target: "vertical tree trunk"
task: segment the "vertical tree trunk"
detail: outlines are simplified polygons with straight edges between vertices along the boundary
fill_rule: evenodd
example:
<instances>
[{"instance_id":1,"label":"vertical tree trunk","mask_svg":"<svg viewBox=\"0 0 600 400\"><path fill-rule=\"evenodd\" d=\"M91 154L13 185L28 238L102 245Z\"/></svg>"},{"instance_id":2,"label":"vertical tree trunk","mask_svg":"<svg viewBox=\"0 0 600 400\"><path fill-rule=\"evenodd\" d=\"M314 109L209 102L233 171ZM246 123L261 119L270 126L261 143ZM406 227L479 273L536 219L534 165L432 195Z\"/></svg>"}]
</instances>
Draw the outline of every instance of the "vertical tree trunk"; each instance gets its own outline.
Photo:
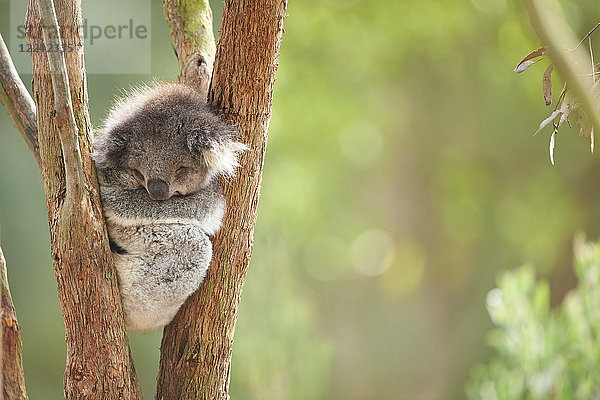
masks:
<instances>
[{"instance_id":1,"label":"vertical tree trunk","mask_svg":"<svg viewBox=\"0 0 600 400\"><path fill-rule=\"evenodd\" d=\"M239 128L240 139L251 147L241 158L241 166L235 179L223 184L228 206L221 230L213 239L214 255L208 274L200 288L184 305L170 325L165 328L161 349L161 356L156 399L200 399L213 400L228 399L232 345L238 306L253 245L253 234L271 109L272 91L287 4L287 0L226 0L209 96L209 101Z\"/></svg>"},{"instance_id":2,"label":"vertical tree trunk","mask_svg":"<svg viewBox=\"0 0 600 400\"><path fill-rule=\"evenodd\" d=\"M17 321L16 315L9 289L7 275L5 258L0 247L0 273L1 307L0 314L1 320L2 354L0 354L0 365L2 370L1 377L2 395L1 399L12 400L27 400L22 360L22 345L20 333L20 327Z\"/></svg>"},{"instance_id":3,"label":"vertical tree trunk","mask_svg":"<svg viewBox=\"0 0 600 400\"><path fill-rule=\"evenodd\" d=\"M63 46L73 49L64 53L70 86L70 93L81 156L82 180L73 183L81 197L71 196L65 182L65 158L72 159L71 153L64 158L58 130L65 129L63 110L55 108L51 74L46 51L32 52L33 64L33 93L37 108L37 123L42 175L46 196L50 229L52 256L66 332L67 356L64 384L66 399L120 399L141 398L130 356L115 272L102 215L94 165L89 156L91 131L83 56L83 37L81 29L81 1L57 0L56 9ZM29 0L26 22L28 43L36 50L43 42L40 17L35 0Z\"/></svg>"}]
</instances>

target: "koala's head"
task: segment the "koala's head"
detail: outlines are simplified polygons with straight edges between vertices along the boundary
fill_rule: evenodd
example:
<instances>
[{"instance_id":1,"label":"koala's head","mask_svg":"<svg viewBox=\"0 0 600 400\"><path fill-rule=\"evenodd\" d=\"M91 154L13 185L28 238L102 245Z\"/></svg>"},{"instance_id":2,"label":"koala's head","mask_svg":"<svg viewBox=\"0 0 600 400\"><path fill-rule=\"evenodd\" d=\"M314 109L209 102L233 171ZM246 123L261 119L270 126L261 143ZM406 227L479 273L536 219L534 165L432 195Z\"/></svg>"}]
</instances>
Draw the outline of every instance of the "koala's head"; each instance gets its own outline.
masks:
<instances>
[{"instance_id":1,"label":"koala's head","mask_svg":"<svg viewBox=\"0 0 600 400\"><path fill-rule=\"evenodd\" d=\"M246 146L234 140L235 130L220 119L197 92L181 84L162 84L157 86L137 90L115 104L95 141L93 157L100 173L101 183L131 189L144 187L153 200L164 200L174 196L191 194L203 188L216 176L234 176L238 155Z\"/></svg>"}]
</instances>

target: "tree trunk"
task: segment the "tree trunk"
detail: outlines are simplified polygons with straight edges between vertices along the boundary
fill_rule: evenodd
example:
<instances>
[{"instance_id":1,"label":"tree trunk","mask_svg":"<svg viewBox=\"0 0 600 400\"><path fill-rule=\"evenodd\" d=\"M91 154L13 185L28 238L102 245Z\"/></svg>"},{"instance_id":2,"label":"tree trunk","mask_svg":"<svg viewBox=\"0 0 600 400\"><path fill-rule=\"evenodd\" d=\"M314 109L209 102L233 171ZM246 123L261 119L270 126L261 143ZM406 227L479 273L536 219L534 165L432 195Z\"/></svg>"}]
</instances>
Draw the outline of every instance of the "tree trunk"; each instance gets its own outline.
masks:
<instances>
[{"instance_id":1,"label":"tree trunk","mask_svg":"<svg viewBox=\"0 0 600 400\"><path fill-rule=\"evenodd\" d=\"M2 307L0 313L2 329L1 333L2 337L2 353L0 356L0 363L2 371L1 377L2 395L1 399L12 400L27 400L22 360L22 343L20 333L20 327L17 321L16 315L9 289L7 276L6 263L0 247L0 275L1 297Z\"/></svg>"},{"instance_id":2,"label":"tree trunk","mask_svg":"<svg viewBox=\"0 0 600 400\"><path fill-rule=\"evenodd\" d=\"M228 399L232 345L238 306L253 245L253 234L271 109L272 91L287 4L287 0L262 0L240 1L226 0L209 96L209 101L237 126L241 140L251 148L241 158L237 178L223 184L228 206L221 230L213 239L214 255L207 276L200 288L182 307L171 324L165 328L161 349L161 356L156 399L200 399L213 400Z\"/></svg>"},{"instance_id":3,"label":"tree trunk","mask_svg":"<svg viewBox=\"0 0 600 400\"><path fill-rule=\"evenodd\" d=\"M141 397L129 351L117 281L102 214L94 165L89 155L91 131L88 109L88 100L83 59L83 39L81 33L81 6L79 1L58 0L56 10L63 47L71 45L72 51L63 52L65 60L73 112L68 116L62 107L55 106L55 93L53 89L53 76L49 68L48 55L45 51L32 52L33 66L33 92L37 110L37 122L42 176L45 189L50 227L52 256L66 332L67 356L64 384L66 399L128 399ZM26 22L28 43L35 49L43 43L42 24L35 0L29 0ZM65 171L78 169L82 176L69 177L70 183L66 184ZM72 134L75 147L65 147L64 133ZM65 159L78 162L80 166L66 165ZM65 118L71 118L77 127L70 127Z\"/></svg>"}]
</instances>

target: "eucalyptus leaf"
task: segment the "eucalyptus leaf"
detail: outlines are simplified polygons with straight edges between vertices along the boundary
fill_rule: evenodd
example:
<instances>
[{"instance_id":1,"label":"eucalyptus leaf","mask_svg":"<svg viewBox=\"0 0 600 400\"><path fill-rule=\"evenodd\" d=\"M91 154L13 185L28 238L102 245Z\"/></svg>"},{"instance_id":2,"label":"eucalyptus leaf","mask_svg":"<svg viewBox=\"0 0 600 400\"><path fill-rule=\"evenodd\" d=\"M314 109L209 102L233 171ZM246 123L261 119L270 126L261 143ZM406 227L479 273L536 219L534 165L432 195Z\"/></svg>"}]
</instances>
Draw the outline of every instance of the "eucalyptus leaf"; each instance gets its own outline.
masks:
<instances>
[{"instance_id":1,"label":"eucalyptus leaf","mask_svg":"<svg viewBox=\"0 0 600 400\"><path fill-rule=\"evenodd\" d=\"M546 106L549 106L552 102L552 83L551 76L553 69L553 65L551 62L546 69L543 75L543 79L542 84L543 94Z\"/></svg>"}]
</instances>

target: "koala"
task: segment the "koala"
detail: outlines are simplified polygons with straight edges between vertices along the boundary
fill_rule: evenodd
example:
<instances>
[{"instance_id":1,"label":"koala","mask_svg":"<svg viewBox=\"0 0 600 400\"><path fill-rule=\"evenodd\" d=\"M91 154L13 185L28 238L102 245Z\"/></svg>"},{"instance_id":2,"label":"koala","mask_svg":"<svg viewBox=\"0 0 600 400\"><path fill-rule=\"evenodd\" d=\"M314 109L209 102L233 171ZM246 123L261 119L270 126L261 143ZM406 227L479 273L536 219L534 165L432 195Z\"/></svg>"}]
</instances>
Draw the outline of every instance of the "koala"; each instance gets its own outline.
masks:
<instances>
[{"instance_id":1,"label":"koala","mask_svg":"<svg viewBox=\"0 0 600 400\"><path fill-rule=\"evenodd\" d=\"M233 177L238 163L238 156L247 147L235 140L235 130L216 115L200 94L182 84L159 84L135 90L114 105L94 141L92 156L97 169L103 210L108 230L112 254L118 274L120 294L123 305L127 330L146 331L162 327L169 323L185 300L198 288L206 273L212 257L212 246L208 237L219 230L226 207L218 177Z\"/></svg>"}]
</instances>

